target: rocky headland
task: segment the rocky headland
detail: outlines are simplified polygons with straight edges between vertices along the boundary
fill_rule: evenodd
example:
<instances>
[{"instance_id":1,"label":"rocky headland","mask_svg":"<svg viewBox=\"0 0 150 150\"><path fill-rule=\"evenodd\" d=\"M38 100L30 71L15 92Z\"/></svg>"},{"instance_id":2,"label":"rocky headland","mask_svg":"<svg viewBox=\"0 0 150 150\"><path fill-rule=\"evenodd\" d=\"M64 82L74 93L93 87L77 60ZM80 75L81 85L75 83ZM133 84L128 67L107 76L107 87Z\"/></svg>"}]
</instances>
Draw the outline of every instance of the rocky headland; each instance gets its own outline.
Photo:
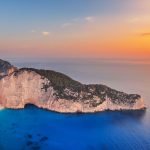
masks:
<instances>
[{"instance_id":1,"label":"rocky headland","mask_svg":"<svg viewBox=\"0 0 150 150\"><path fill-rule=\"evenodd\" d=\"M23 108L28 104L32 104L38 107L58 112L65 113L72 113L83 112L81 113L98 112L108 110L138 110L146 108L144 101L140 95L134 94L127 94L123 92L118 91L104 85L98 84L92 84L86 85L74 80L71 78L61 73L50 70L42 70L31 68L23 68L19 69L13 66L7 61L0 60L0 108L6 108L19 109Z\"/></svg>"}]
</instances>

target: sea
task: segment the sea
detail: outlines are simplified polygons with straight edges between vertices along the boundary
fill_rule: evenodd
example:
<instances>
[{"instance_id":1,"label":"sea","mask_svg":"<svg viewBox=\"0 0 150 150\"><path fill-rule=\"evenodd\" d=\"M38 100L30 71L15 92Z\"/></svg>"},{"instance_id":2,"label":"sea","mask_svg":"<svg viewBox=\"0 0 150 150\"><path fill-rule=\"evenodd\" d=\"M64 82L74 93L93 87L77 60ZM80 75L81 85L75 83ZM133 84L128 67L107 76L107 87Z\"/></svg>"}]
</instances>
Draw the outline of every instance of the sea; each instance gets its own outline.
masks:
<instances>
[{"instance_id":1,"label":"sea","mask_svg":"<svg viewBox=\"0 0 150 150\"><path fill-rule=\"evenodd\" d=\"M55 58L37 59L24 59L12 58L7 60L19 68L24 67L55 70L63 73L85 84L95 83L99 84L103 84L115 89L129 93L134 94L136 93L141 95L145 100L147 106L147 110L129 111L109 111L90 114L62 114L41 109L38 108L32 105L27 105L25 109L16 110L6 109L0 110L0 150L150 150L150 108L149 110L150 102L150 60L138 59L100 59L96 58L94 59L88 58L84 59L80 58L61 59Z\"/></svg>"}]
</instances>

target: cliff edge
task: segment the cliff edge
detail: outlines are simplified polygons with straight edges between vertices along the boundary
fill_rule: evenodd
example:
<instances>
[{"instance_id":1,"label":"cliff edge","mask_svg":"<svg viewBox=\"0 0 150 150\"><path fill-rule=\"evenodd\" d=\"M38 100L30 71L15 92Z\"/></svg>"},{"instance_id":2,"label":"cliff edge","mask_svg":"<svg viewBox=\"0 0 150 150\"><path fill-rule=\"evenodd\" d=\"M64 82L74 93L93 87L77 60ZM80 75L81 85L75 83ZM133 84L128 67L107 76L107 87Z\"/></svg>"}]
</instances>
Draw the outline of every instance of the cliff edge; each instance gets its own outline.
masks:
<instances>
[{"instance_id":1,"label":"cliff edge","mask_svg":"<svg viewBox=\"0 0 150 150\"><path fill-rule=\"evenodd\" d=\"M104 85L96 84L92 84L86 85L74 80L71 78L61 73L50 70L40 70L32 68L24 68L18 69L6 61L0 60L0 108L10 108L17 109L24 108L26 104L33 104L40 108L44 108L50 110L64 113L68 113L83 112L83 113L90 112L96 112L108 110L132 110L145 109L146 107L144 101L140 95L134 94L128 94L110 88Z\"/></svg>"}]
</instances>

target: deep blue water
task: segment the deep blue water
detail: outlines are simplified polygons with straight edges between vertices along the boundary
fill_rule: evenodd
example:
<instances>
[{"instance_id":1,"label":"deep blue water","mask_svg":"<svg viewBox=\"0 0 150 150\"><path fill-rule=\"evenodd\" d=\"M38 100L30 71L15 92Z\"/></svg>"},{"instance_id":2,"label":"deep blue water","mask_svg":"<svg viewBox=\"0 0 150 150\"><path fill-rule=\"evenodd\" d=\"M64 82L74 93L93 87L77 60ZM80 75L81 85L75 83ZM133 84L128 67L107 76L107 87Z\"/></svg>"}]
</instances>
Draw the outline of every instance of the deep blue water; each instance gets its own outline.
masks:
<instances>
[{"instance_id":1,"label":"deep blue water","mask_svg":"<svg viewBox=\"0 0 150 150\"><path fill-rule=\"evenodd\" d=\"M6 109L0 111L0 150L150 150L150 110L149 108L145 111L108 112L104 112L93 114L61 114L40 109L37 108L29 104L25 109L17 110ZM150 64L139 63L134 64L130 62L120 63L121 62L93 61L74 61L70 60L61 62L57 61L48 61L40 63L27 61L23 63L13 61L14 64L21 67L31 67L52 69L63 72L84 83L104 83L114 88L122 90L131 93L139 93L144 97L147 104L149 107L150 80L149 76L150 72Z\"/></svg>"},{"instance_id":2,"label":"deep blue water","mask_svg":"<svg viewBox=\"0 0 150 150\"><path fill-rule=\"evenodd\" d=\"M150 149L150 127L147 131L147 125L143 123L144 117L146 112L142 111L128 112L107 112L92 114L61 114L39 109L33 106L29 105L23 110L11 110L7 109L0 112L1 127L0 130L0 150L32 150L36 149L51 150L110 150L136 150L146 150Z\"/></svg>"}]
</instances>

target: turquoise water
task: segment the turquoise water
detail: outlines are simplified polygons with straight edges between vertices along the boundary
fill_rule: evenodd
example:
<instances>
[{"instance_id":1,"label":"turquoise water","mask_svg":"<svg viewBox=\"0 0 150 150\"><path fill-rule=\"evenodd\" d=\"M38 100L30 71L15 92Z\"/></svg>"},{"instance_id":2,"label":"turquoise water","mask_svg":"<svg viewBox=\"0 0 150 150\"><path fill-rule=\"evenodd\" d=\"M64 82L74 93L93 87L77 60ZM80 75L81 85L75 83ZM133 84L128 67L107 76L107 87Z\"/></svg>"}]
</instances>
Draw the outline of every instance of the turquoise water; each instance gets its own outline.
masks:
<instances>
[{"instance_id":1,"label":"turquoise water","mask_svg":"<svg viewBox=\"0 0 150 150\"><path fill-rule=\"evenodd\" d=\"M149 108L145 111L108 112L104 112L93 114L61 114L40 109L37 108L29 104L24 110L14 110L6 109L0 111L0 150L136 150L150 150L150 112ZM150 64L146 62L138 62L134 63L129 61L125 62L90 60L79 61L75 60L66 60L58 61L50 60L38 62L34 61L27 61L20 63L20 61L12 60L12 63L20 67L31 67L51 69L63 72L84 83L103 83L120 90L130 93L139 93L144 97L148 106L149 106L150 80L149 76L150 72Z\"/></svg>"}]
</instances>

